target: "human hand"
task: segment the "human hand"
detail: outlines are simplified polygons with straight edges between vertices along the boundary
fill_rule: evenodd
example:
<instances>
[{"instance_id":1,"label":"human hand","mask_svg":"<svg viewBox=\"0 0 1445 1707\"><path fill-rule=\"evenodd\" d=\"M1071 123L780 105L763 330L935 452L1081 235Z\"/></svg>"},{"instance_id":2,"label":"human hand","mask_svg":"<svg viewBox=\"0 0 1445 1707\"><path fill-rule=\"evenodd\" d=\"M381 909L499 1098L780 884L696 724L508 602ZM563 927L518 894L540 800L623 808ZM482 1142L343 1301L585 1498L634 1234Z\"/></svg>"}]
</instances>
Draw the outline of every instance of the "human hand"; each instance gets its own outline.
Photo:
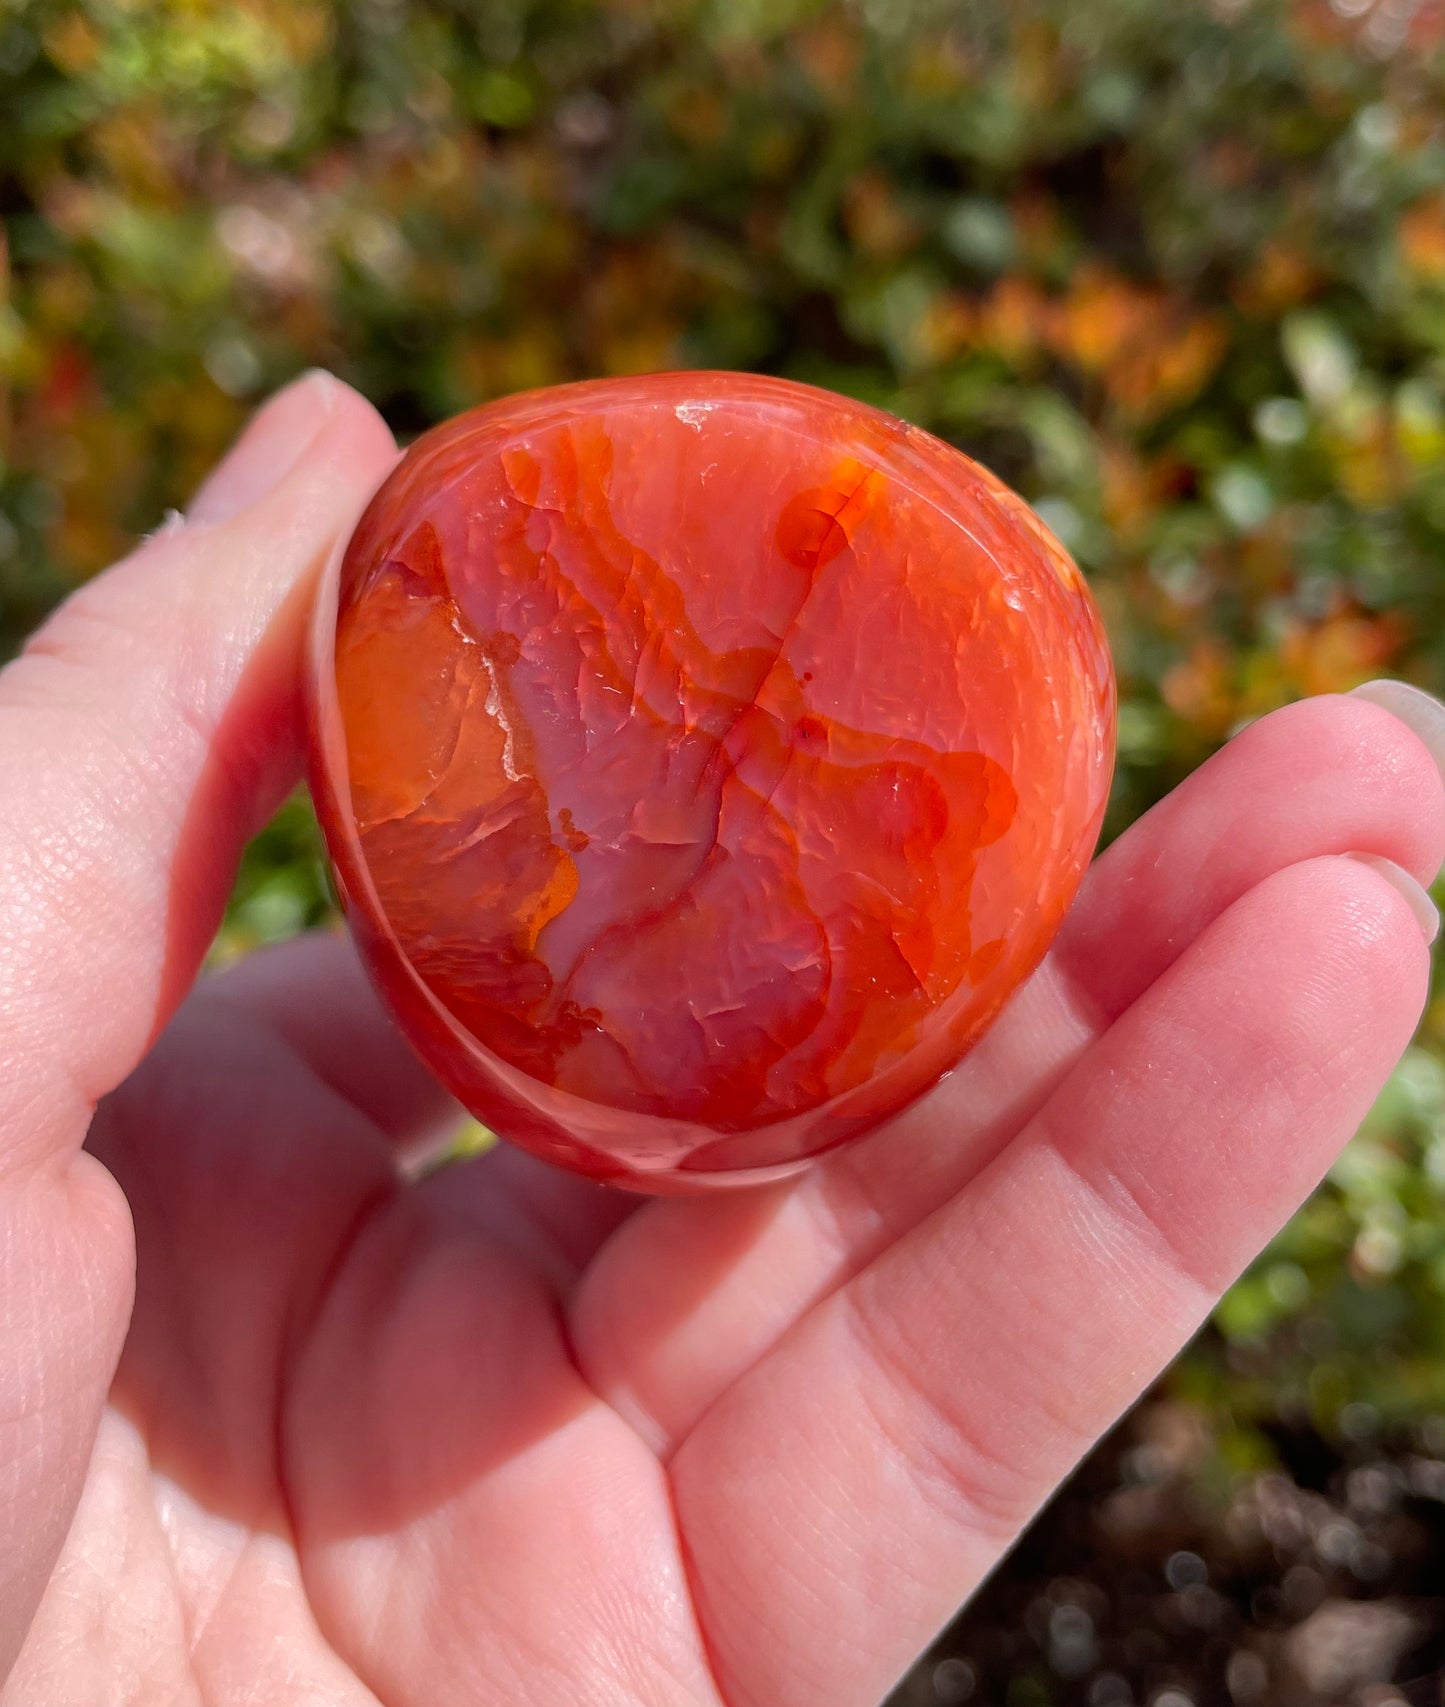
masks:
<instances>
[{"instance_id":1,"label":"human hand","mask_svg":"<svg viewBox=\"0 0 1445 1707\"><path fill-rule=\"evenodd\" d=\"M190 990L247 838L296 779L303 733L299 657L313 571L395 456L378 417L336 381L314 376L269 404L189 513L63 607L0 682L0 1666L3 1707L95 1707L96 1702L531 1707L869 1707L997 1559L1066 1471L1186 1340L1228 1282L1311 1188L1364 1113L1411 1034L1426 992L1429 882L1445 856L1445 786L1422 740L1369 698L1328 697L1262 719L1214 758L1098 861L1050 957L966 1063L893 1125L787 1183L736 1195L640 1203L502 1149L417 1179L409 1161L455 1114L381 1017L344 941L320 936L261 955Z\"/></svg>"}]
</instances>

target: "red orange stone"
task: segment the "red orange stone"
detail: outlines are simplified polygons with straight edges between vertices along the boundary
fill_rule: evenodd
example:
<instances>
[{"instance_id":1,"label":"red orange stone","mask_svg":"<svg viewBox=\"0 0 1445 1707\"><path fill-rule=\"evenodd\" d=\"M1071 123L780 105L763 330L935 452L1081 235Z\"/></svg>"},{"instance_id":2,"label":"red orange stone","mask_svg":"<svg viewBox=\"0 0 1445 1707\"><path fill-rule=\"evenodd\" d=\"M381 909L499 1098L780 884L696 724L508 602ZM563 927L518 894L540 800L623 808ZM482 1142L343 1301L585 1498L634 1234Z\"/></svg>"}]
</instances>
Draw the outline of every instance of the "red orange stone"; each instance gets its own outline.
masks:
<instances>
[{"instance_id":1,"label":"red orange stone","mask_svg":"<svg viewBox=\"0 0 1445 1707\"><path fill-rule=\"evenodd\" d=\"M314 790L352 929L368 967L413 1043L458 1098L505 1138L588 1174L659 1189L780 1171L884 1121L954 1066L1041 957L1076 890L1101 824L1112 764L1115 689L1095 605L1068 556L1021 500L960 453L898 419L813 388L753 376L689 373L571 386L505 400L452 420L416 442L372 502L326 584L317 628Z\"/></svg>"}]
</instances>

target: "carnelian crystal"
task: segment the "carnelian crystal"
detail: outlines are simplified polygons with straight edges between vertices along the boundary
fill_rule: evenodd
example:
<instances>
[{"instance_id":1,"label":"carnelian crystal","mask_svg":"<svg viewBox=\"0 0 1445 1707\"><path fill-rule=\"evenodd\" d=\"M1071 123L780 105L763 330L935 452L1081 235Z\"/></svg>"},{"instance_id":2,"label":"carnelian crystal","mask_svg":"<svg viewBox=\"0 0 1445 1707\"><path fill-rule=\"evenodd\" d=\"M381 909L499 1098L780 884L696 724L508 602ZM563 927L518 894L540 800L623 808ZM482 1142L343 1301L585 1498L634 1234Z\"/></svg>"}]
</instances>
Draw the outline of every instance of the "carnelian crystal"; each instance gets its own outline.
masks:
<instances>
[{"instance_id":1,"label":"carnelian crystal","mask_svg":"<svg viewBox=\"0 0 1445 1707\"><path fill-rule=\"evenodd\" d=\"M592 1176L657 1190L773 1176L888 1119L957 1063L1040 959L1074 895L1101 826L1113 759L1114 681L1098 612L1069 556L1021 500L964 455L894 417L813 388L755 376L691 373L576 385L502 400L421 437L381 488L325 579L315 632L313 789L351 927L364 961L410 1040L458 1098L504 1138Z\"/></svg>"}]
</instances>

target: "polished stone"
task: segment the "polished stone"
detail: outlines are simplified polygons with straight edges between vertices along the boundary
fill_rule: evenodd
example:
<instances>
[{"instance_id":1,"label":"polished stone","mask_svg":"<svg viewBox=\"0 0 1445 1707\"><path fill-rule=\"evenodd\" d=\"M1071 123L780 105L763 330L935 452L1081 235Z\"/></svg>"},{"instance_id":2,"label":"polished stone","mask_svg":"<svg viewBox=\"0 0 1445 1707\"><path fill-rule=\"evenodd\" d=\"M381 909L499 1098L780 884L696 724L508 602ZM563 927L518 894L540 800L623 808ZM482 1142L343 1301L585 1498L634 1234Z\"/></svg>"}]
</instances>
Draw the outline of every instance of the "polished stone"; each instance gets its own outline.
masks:
<instances>
[{"instance_id":1,"label":"polished stone","mask_svg":"<svg viewBox=\"0 0 1445 1707\"><path fill-rule=\"evenodd\" d=\"M504 1137L594 1175L662 1190L782 1169L874 1126L923 1092L971 1046L1045 951L1090 858L1104 809L1113 758L1114 686L1096 608L1069 557L1022 501L965 456L897 419L822 391L756 376L693 373L594 383L511 398L450 421L415 444L368 509L324 589L317 633L314 789L349 918L366 963L412 1041L456 1095Z\"/></svg>"}]
</instances>

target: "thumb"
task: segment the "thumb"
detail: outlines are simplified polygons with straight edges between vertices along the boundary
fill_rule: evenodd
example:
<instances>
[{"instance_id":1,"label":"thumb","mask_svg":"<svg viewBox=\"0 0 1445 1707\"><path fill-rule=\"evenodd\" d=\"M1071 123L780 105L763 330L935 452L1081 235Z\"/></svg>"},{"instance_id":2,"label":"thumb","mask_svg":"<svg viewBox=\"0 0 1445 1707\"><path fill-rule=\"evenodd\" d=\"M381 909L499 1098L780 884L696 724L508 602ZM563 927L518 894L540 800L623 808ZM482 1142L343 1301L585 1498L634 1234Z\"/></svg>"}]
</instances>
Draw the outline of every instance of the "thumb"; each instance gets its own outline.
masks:
<instances>
[{"instance_id":1,"label":"thumb","mask_svg":"<svg viewBox=\"0 0 1445 1707\"><path fill-rule=\"evenodd\" d=\"M371 407L330 375L315 373L294 384L265 406L197 496L189 514L68 600L0 678L0 1171L77 1145L93 1104L129 1072L190 984L218 921L242 845L299 775L302 639L315 572L395 458L391 437Z\"/></svg>"},{"instance_id":2,"label":"thumb","mask_svg":"<svg viewBox=\"0 0 1445 1707\"><path fill-rule=\"evenodd\" d=\"M271 400L197 496L190 513L69 599L0 677L0 1680L16 1653L74 1510L129 1314L134 1256L126 1208L111 1177L79 1150L95 1103L130 1073L191 982L218 922L243 844L300 774L303 639L316 572L395 458L393 441L375 411L334 378L315 373Z\"/></svg>"}]
</instances>

